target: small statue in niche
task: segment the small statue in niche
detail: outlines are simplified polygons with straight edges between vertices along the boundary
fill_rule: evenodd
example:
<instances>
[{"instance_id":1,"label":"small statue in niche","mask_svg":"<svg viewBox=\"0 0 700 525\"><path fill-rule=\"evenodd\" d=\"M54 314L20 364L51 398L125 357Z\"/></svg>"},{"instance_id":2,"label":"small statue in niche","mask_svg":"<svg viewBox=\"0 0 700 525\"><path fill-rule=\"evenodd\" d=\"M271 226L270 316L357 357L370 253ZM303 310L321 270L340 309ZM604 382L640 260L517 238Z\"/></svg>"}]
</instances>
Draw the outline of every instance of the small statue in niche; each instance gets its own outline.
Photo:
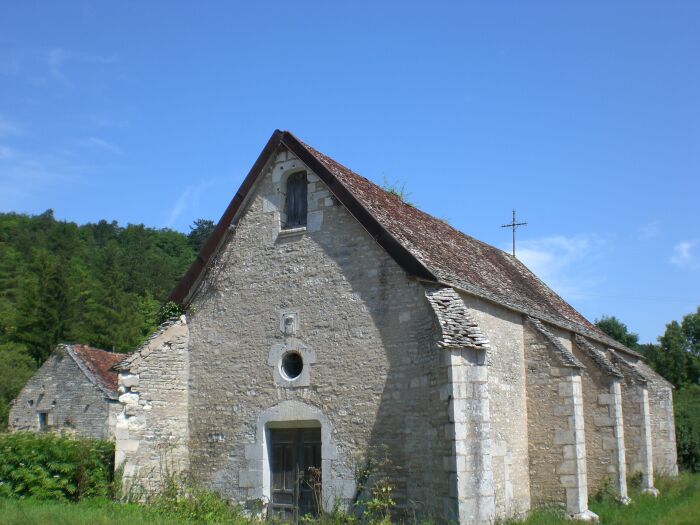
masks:
<instances>
[{"instance_id":1,"label":"small statue in niche","mask_svg":"<svg viewBox=\"0 0 700 525\"><path fill-rule=\"evenodd\" d=\"M287 312L282 314L280 326L281 331L287 336L291 336L297 334L297 314L294 312Z\"/></svg>"}]
</instances>

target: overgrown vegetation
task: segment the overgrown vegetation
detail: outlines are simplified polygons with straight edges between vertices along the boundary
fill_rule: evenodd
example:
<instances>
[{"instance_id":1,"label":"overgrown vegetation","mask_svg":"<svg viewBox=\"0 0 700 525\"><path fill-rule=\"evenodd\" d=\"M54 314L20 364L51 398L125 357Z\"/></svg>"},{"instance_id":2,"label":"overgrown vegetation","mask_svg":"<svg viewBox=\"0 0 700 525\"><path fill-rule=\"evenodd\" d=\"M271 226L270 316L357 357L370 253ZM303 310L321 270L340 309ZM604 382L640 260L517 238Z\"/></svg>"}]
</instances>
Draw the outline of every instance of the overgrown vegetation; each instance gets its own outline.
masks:
<instances>
[{"instance_id":1,"label":"overgrown vegetation","mask_svg":"<svg viewBox=\"0 0 700 525\"><path fill-rule=\"evenodd\" d=\"M613 338L645 356L649 365L677 388L674 394L674 405L678 459L680 468L700 473L700 306L697 311L684 316L681 322L673 321L667 325L664 334L658 338L658 344L639 344L637 334L629 331L626 325L614 316L605 316L596 322L597 326Z\"/></svg>"},{"instance_id":2,"label":"overgrown vegetation","mask_svg":"<svg viewBox=\"0 0 700 525\"><path fill-rule=\"evenodd\" d=\"M202 524L261 525L282 523L273 517L262 519L258 517L262 507L244 512L242 508L230 505L215 493L198 487L190 482L170 475L166 464L162 472L164 489L148 499L145 505L128 502L129 494L124 494L115 488L121 481L113 475L113 443L62 437L50 434L15 433L0 435L0 522L7 525L90 524L129 524L141 522L179 525ZM662 494L658 498L640 493L639 479L629 479L631 504L626 506L619 504L615 490L602 490L591 499L590 509L599 515L603 524L620 525L647 525L658 524L679 525L695 523L700 513L700 475L685 472L678 479L657 478L655 484ZM394 523L417 525L432 525L432 521L403 513L396 516L392 480L397 468L387 456L384 448L356 462L357 502L349 511L337 509L317 516L305 516L299 521L306 525L387 525ZM535 510L525 521L508 520L507 525L562 525L571 523L558 508Z\"/></svg>"},{"instance_id":3,"label":"overgrown vegetation","mask_svg":"<svg viewBox=\"0 0 700 525\"><path fill-rule=\"evenodd\" d=\"M9 402L59 342L79 342L110 350L130 351L156 328L160 320L174 313L172 305L162 310L163 302L194 259L197 252L214 227L213 221L197 220L188 235L167 229L154 229L138 225L119 226L115 221L81 225L55 220L52 210L36 216L0 212L0 430L5 429Z\"/></svg>"},{"instance_id":4,"label":"overgrown vegetation","mask_svg":"<svg viewBox=\"0 0 700 525\"><path fill-rule=\"evenodd\" d=\"M1 522L5 525L115 525L139 523L148 523L152 525L190 525L199 524L222 525L261 525L265 523L276 524L275 520L262 521L245 515L240 509L229 505L213 493L201 492L189 498L182 498L178 501L166 500L144 506L131 503L118 503L103 498L86 500L76 503L66 503L51 501L0 499L0 510ZM638 489L631 488L632 503L627 506L621 505L611 498L591 503L591 510L600 516L602 525L697 525L700 514L700 474L683 473L677 480L664 478L657 479L656 485L662 493L658 498L640 493ZM389 522L382 518L363 519L357 516L336 511L313 518L306 518L302 520L305 525L375 525ZM502 525L565 525L575 523L565 518L561 510L552 508L535 511L525 520L508 520ZM407 520L401 522L407 525L431 525L430 521Z\"/></svg>"},{"instance_id":5,"label":"overgrown vegetation","mask_svg":"<svg viewBox=\"0 0 700 525\"><path fill-rule=\"evenodd\" d=\"M385 177L383 178L383 182L381 186L384 190L396 196L402 201L407 204L412 205L408 198L412 194L406 190L406 182L399 180L394 181L390 181Z\"/></svg>"},{"instance_id":6,"label":"overgrown vegetation","mask_svg":"<svg viewBox=\"0 0 700 525\"><path fill-rule=\"evenodd\" d=\"M109 497L113 495L114 466L114 443L96 440L66 438L52 434L18 433L0 435L0 498L26 498L76 501L90 497Z\"/></svg>"}]
</instances>

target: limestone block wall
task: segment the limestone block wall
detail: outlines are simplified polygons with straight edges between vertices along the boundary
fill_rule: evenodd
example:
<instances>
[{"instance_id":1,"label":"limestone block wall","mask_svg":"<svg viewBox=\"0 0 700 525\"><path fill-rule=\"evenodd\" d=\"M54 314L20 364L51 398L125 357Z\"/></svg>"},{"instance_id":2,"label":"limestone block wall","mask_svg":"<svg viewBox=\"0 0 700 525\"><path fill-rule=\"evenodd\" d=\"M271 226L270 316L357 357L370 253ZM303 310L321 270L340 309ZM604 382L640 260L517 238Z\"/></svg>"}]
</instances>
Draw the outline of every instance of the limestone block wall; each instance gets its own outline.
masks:
<instances>
[{"instance_id":1,"label":"limestone block wall","mask_svg":"<svg viewBox=\"0 0 700 525\"><path fill-rule=\"evenodd\" d=\"M544 335L529 322L525 326L525 352L528 418L530 481L530 491L533 505L558 504L564 506L568 515L588 520L596 516L588 510L587 474L583 392L580 367L569 350L562 345L554 335L548 332Z\"/></svg>"},{"instance_id":2,"label":"limestone block wall","mask_svg":"<svg viewBox=\"0 0 700 525\"><path fill-rule=\"evenodd\" d=\"M618 443L616 435L616 416L615 393L612 378L601 370L594 360L576 344L572 345L575 357L581 361L585 367L581 373L583 392L587 463L587 478L589 494L594 494L600 490L606 482L611 482L617 485L618 475L618 465L617 461Z\"/></svg>"},{"instance_id":3,"label":"limestone block wall","mask_svg":"<svg viewBox=\"0 0 700 525\"><path fill-rule=\"evenodd\" d=\"M642 393L643 387L630 379L626 378L623 386L622 393L623 415L625 439L627 467L627 471L630 476L639 473L643 472L645 463L644 438L644 434L642 414Z\"/></svg>"},{"instance_id":4,"label":"limestone block wall","mask_svg":"<svg viewBox=\"0 0 700 525\"><path fill-rule=\"evenodd\" d=\"M530 508L530 479L528 453L528 417L525 372L524 330L522 315L466 294L462 294L462 298L481 329L488 337L491 345L487 354L489 403L490 407L491 453L495 499L495 513L497 520L524 515Z\"/></svg>"},{"instance_id":5,"label":"limestone block wall","mask_svg":"<svg viewBox=\"0 0 700 525\"><path fill-rule=\"evenodd\" d=\"M395 467L396 499L403 511L442 516L444 498L449 492L446 459L451 455L451 442L444 433L448 418L448 401L440 397L439 386L446 382L440 354L433 349L432 316L421 284L411 280L345 209L337 204L319 179L308 169L308 226L284 232L283 200L285 177L305 166L281 150L265 169L192 300L196 313L189 319L191 376L190 405L191 471L194 478L232 501L251 504L270 497L265 458L265 429L277 420L299 417L284 411L286 405L323 422L324 502L329 509L335 501L346 502L356 497L355 469L371 451L385 449ZM303 382L279 381L278 357L291 348L304 348L307 371ZM285 334L281 320L292 315L293 335Z\"/></svg>"},{"instance_id":6,"label":"limestone block wall","mask_svg":"<svg viewBox=\"0 0 700 525\"><path fill-rule=\"evenodd\" d=\"M120 394L119 399L121 410L116 419L116 445L115 466L123 469L123 484L126 491L138 496L157 491L161 488L165 477L169 475L180 477L186 475L189 464L188 439L188 375L189 371L187 322L184 316L178 320L166 323L136 352L121 367L118 381Z\"/></svg>"},{"instance_id":7,"label":"limestone block wall","mask_svg":"<svg viewBox=\"0 0 700 525\"><path fill-rule=\"evenodd\" d=\"M563 453L562 446L554 442L556 431L566 427L568 414L563 414L564 410L560 408L559 389L560 368L551 364L553 358L546 344L539 339L531 329L526 329L524 335L526 350L525 358L527 369L526 381L527 391L530 479L530 491L533 506L566 501L565 489L561 484L556 470Z\"/></svg>"},{"instance_id":8,"label":"limestone block wall","mask_svg":"<svg viewBox=\"0 0 700 525\"><path fill-rule=\"evenodd\" d=\"M113 434L110 430L110 412L113 416L116 400L111 400L87 378L73 359L60 346L47 360L27 383L12 404L9 416L9 430L14 431L39 431L38 412L47 413L48 431L100 439L112 439Z\"/></svg>"},{"instance_id":9,"label":"limestone block wall","mask_svg":"<svg viewBox=\"0 0 700 525\"><path fill-rule=\"evenodd\" d=\"M653 488L653 472L665 475L678 475L675 428L673 412L673 387L640 359L635 356L620 352L610 352L613 358L625 375L625 387L622 392L623 400L628 468L629 473L642 472L649 488Z\"/></svg>"},{"instance_id":10,"label":"limestone block wall","mask_svg":"<svg viewBox=\"0 0 700 525\"><path fill-rule=\"evenodd\" d=\"M650 368L647 364L640 360L636 365L638 369L647 379L652 432L652 440L654 472L661 475L669 475L674 476L678 474L675 428L673 405L673 386Z\"/></svg>"},{"instance_id":11,"label":"limestone block wall","mask_svg":"<svg viewBox=\"0 0 700 525\"><path fill-rule=\"evenodd\" d=\"M606 353L623 375L621 383L621 394L625 448L626 470L628 475L631 476L642 473L645 487L649 488L653 487L653 476L651 462L651 446L648 437L651 429L648 414L648 406L647 381L637 370L632 361L622 358L618 353L608 349Z\"/></svg>"}]
</instances>

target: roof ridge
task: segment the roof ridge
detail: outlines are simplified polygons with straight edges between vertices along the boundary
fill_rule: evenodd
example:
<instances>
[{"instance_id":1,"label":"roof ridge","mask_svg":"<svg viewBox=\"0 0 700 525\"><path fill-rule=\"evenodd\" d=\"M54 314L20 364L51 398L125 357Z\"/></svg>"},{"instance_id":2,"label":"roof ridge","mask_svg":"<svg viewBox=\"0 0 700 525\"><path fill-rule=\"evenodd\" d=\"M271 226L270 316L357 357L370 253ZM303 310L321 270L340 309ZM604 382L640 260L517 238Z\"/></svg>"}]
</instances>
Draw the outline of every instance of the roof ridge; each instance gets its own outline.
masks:
<instances>
[{"instance_id":1,"label":"roof ridge","mask_svg":"<svg viewBox=\"0 0 700 525\"><path fill-rule=\"evenodd\" d=\"M313 154L322 158L346 170L355 177L359 177L378 190L382 192L384 196L393 200L398 204L422 215L431 220L439 222L469 242L475 242L488 250L496 250L510 261L521 273L526 272L528 276L535 279L544 290L571 308L580 316L584 323L580 323L580 328L593 333L589 335L593 338L593 334L603 343L634 355L638 355L617 341L609 337L572 307L555 291L551 288L520 260L509 253L499 248L466 233L443 220L432 215L416 206L410 204L391 192L384 189L380 185L356 172L301 140L290 132L285 131ZM519 305L522 309L532 313L536 316L544 314L538 310ZM421 261L436 275L442 272L425 261ZM452 283L450 278L446 284L455 284L461 288L458 283ZM502 304L502 301L498 301L498 297L491 298ZM367 210L378 220L371 210ZM458 276L449 275L453 278Z\"/></svg>"},{"instance_id":2,"label":"roof ridge","mask_svg":"<svg viewBox=\"0 0 700 525\"><path fill-rule=\"evenodd\" d=\"M299 139L295 137L301 144L312 152L325 158L334 163L338 164L346 169L355 176L362 178L374 186L381 191L387 196L393 199L396 199L398 203L414 210L431 219L439 221L455 232L469 240L474 241L486 247L499 250L507 256L516 260L511 254L501 249L466 233L453 226L448 222L435 216L420 208L405 201L400 197L384 188L372 180L360 174L337 161L331 157L323 153ZM286 132L293 136L291 132Z\"/></svg>"},{"instance_id":3,"label":"roof ridge","mask_svg":"<svg viewBox=\"0 0 700 525\"><path fill-rule=\"evenodd\" d=\"M540 279L521 261L502 250L470 235L409 203L300 140L289 131L276 130L269 139L194 262L168 298L185 305L190 301L212 259L222 245L231 224L236 220L255 184L278 149L284 146L321 179L331 193L363 227L368 233L409 275L433 283L456 287L523 314L547 320L552 324L589 337L628 354L633 351L612 340Z\"/></svg>"}]
</instances>

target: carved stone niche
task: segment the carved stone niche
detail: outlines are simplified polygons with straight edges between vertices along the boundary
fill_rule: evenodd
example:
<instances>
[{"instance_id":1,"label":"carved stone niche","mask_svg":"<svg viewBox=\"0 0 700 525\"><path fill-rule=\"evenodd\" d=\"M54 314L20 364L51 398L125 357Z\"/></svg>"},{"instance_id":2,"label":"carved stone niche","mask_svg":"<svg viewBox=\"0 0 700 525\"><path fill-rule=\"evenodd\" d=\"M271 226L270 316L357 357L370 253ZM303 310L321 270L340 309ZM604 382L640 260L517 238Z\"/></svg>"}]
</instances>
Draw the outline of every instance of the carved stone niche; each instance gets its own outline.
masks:
<instances>
[{"instance_id":1,"label":"carved stone niche","mask_svg":"<svg viewBox=\"0 0 700 525\"><path fill-rule=\"evenodd\" d=\"M282 310L280 317L280 331L286 336L293 336L297 335L298 329L299 315L297 310Z\"/></svg>"}]
</instances>

